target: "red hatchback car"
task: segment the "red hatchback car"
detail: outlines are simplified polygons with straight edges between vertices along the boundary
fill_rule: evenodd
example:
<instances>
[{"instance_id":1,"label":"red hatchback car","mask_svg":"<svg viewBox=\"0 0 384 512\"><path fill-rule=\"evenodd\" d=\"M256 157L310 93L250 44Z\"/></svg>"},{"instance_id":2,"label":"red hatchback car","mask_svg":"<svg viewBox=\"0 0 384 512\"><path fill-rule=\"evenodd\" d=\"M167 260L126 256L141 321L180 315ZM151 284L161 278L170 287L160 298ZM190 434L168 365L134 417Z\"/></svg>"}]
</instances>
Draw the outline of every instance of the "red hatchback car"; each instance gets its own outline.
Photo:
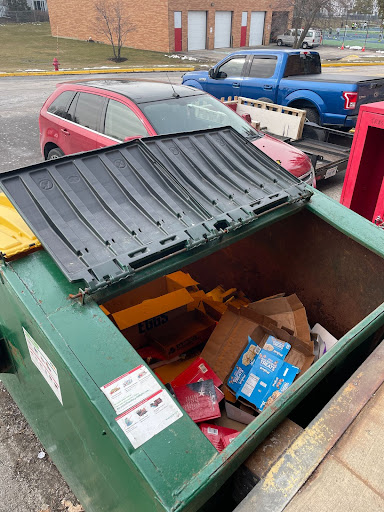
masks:
<instances>
[{"instance_id":1,"label":"red hatchback car","mask_svg":"<svg viewBox=\"0 0 384 512\"><path fill-rule=\"evenodd\" d=\"M92 80L84 82L59 84L56 90L47 100L41 110L39 119L41 151L45 159L54 159L65 155L92 150L116 144L134 138L230 126L246 137L262 151L294 175L311 185L315 185L314 170L308 157L299 150L270 136L256 130L242 118L215 98L204 92L187 86L180 86L163 83L140 81L109 80L101 81Z\"/></svg>"}]
</instances>

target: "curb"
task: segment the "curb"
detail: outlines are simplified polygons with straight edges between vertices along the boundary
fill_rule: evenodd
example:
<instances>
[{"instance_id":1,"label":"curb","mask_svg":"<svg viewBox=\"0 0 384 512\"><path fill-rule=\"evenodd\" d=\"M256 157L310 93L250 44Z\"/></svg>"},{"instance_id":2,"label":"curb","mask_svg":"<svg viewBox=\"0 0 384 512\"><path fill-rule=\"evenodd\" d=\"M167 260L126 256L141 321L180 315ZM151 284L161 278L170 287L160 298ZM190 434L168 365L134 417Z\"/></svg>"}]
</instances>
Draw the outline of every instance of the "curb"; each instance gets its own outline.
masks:
<instances>
[{"instance_id":1,"label":"curb","mask_svg":"<svg viewBox=\"0 0 384 512\"><path fill-rule=\"evenodd\" d=\"M194 71L194 67L161 68L160 68L153 67L155 68L135 68L119 69L91 70L56 71L28 72L0 73L0 77L44 76L74 75L93 74L121 73L148 72L155 72L186 71Z\"/></svg>"},{"instance_id":2,"label":"curb","mask_svg":"<svg viewBox=\"0 0 384 512\"><path fill-rule=\"evenodd\" d=\"M343 62L344 63L326 63L322 64L322 67L341 67L360 66L364 67L367 66L384 66L384 62L368 62L364 63L356 62L347 63Z\"/></svg>"}]
</instances>

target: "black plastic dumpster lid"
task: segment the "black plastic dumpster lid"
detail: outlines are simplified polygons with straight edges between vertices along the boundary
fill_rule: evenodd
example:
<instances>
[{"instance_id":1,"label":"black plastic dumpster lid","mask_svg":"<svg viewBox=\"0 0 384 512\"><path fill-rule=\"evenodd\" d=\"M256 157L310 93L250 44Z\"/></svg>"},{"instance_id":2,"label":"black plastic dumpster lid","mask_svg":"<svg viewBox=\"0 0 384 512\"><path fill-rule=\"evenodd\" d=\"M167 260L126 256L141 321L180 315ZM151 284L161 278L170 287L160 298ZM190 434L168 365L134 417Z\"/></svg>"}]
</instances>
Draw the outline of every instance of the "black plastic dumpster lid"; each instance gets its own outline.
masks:
<instances>
[{"instance_id":1,"label":"black plastic dumpster lid","mask_svg":"<svg viewBox=\"0 0 384 512\"><path fill-rule=\"evenodd\" d=\"M284 170L246 139L229 127L210 130L142 139L78 155L74 155L1 174L0 179L2 188L70 282L84 281L90 292L130 276L144 266L183 250L188 250L225 235L231 231L256 220L260 214L283 205L308 199L311 193L302 182Z\"/></svg>"}]
</instances>

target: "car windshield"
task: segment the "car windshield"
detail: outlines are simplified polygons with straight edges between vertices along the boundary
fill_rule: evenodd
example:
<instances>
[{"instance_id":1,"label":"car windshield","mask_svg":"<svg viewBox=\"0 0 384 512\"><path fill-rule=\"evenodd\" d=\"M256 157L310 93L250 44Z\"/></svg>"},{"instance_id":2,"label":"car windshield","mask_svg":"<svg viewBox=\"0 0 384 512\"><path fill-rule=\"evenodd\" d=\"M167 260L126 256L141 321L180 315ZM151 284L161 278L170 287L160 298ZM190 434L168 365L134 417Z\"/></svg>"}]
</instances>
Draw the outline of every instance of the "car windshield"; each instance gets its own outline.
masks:
<instances>
[{"instance_id":1,"label":"car windshield","mask_svg":"<svg viewBox=\"0 0 384 512\"><path fill-rule=\"evenodd\" d=\"M180 97L140 104L141 109L159 136L160 135L201 130L221 127L230 126L242 135L248 138L260 137L260 133L254 129L243 119L232 110L216 99L206 94L185 97Z\"/></svg>"}]
</instances>

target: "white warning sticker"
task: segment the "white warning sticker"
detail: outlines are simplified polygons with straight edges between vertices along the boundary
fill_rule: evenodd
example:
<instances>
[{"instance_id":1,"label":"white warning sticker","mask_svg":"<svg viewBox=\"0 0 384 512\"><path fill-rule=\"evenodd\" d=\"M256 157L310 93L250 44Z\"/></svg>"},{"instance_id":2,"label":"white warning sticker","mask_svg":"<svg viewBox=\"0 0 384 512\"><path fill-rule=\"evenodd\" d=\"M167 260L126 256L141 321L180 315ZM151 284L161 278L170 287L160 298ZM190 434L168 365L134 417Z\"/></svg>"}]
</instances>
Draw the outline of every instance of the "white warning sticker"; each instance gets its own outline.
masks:
<instances>
[{"instance_id":1,"label":"white warning sticker","mask_svg":"<svg viewBox=\"0 0 384 512\"><path fill-rule=\"evenodd\" d=\"M133 446L137 448L180 418L183 414L165 390L161 389L144 399L116 418L117 422Z\"/></svg>"},{"instance_id":2,"label":"white warning sticker","mask_svg":"<svg viewBox=\"0 0 384 512\"><path fill-rule=\"evenodd\" d=\"M61 391L57 369L45 353L36 342L28 332L23 328L23 330L31 358L32 361L40 372L55 394L62 405L63 405Z\"/></svg>"}]
</instances>

